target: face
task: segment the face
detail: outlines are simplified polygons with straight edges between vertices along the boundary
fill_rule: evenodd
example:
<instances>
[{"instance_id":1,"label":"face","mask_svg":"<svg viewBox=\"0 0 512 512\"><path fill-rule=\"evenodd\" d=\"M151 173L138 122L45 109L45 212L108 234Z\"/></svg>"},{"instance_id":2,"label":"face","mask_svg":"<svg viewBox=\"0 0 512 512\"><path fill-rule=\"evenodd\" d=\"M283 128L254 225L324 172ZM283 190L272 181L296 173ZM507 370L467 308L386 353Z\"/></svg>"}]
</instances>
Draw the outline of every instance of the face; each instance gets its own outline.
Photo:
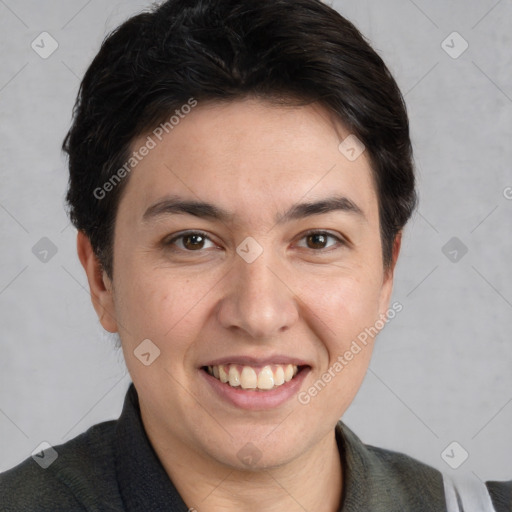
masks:
<instances>
[{"instance_id":1,"label":"face","mask_svg":"<svg viewBox=\"0 0 512 512\"><path fill-rule=\"evenodd\" d=\"M353 400L369 364L373 340L353 343L366 328L373 327L387 313L393 272L384 272L379 228L378 201L366 152L352 162L338 150L339 142L350 134L320 106L278 107L253 99L223 104L199 104L160 140L150 133L156 144L132 171L118 209L114 241L114 273L99 301L112 315L100 315L105 329L119 332L128 369L137 389L146 428L173 443L205 458L231 467L244 468L243 455L252 456L254 466L269 467L285 464L306 454L325 438ZM147 134L132 145L139 149L147 140Z\"/></svg>"}]
</instances>

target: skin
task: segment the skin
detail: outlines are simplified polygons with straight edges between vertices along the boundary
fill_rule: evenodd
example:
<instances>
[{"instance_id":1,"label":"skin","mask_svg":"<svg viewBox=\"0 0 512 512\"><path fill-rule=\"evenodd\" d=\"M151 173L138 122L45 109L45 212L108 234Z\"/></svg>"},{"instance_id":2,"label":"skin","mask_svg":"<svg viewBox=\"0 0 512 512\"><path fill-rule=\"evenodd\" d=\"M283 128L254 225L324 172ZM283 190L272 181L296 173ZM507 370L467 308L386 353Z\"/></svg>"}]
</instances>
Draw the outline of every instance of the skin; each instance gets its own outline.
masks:
<instances>
[{"instance_id":1,"label":"skin","mask_svg":"<svg viewBox=\"0 0 512 512\"><path fill-rule=\"evenodd\" d=\"M353 339L387 313L392 290L393 272L400 246L400 234L395 241L391 268L383 269L377 197L366 152L351 163L337 148L348 133L341 123L320 106L280 107L255 99L244 99L225 104L199 104L133 169L119 205L115 227L113 276L111 280L102 270L86 236L78 233L78 254L88 276L94 307L105 330L119 333L128 370L138 391L144 427L158 456L187 505L203 512L218 510L313 510L327 512L337 511L342 498L343 473L333 427L355 397L370 363L373 339L305 406L294 397L275 409L244 411L223 400L200 378L198 366L219 357L248 355L258 357L281 354L304 359L311 367L300 389L307 390L348 350ZM146 209L171 193L187 199L210 202L236 214L230 223L183 214L165 215L145 222L142 217ZM364 214L336 210L276 225L275 218L296 203L316 201L336 193L349 198ZM238 245L250 235L264 250L256 260L249 264L235 252ZM150 339L160 350L160 356L146 367L133 354L143 339ZM249 468L236 454L250 441L262 457ZM202 242L180 239L168 246L162 242L186 230L199 230L209 238ZM330 237L322 243L303 234L312 228L346 239L344 246ZM144 143L147 134L133 143L134 150Z\"/></svg>"}]
</instances>

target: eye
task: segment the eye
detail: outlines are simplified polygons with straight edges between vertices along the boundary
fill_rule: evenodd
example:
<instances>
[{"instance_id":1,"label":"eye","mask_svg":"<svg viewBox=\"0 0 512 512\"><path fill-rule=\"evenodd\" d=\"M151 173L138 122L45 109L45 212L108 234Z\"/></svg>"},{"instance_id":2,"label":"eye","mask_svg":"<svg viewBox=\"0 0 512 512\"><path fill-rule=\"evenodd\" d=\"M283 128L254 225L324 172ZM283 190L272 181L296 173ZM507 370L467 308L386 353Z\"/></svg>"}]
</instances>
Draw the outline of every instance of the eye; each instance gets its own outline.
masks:
<instances>
[{"instance_id":1,"label":"eye","mask_svg":"<svg viewBox=\"0 0 512 512\"><path fill-rule=\"evenodd\" d=\"M205 248L204 246L206 241L210 241L213 247L215 246L208 236L201 232L195 231L191 231L189 232L183 233L168 240L164 241L164 246L171 246L175 245L181 250L188 252L198 251Z\"/></svg>"},{"instance_id":2,"label":"eye","mask_svg":"<svg viewBox=\"0 0 512 512\"><path fill-rule=\"evenodd\" d=\"M339 245L343 246L347 245L346 244L345 240L328 232L322 231L308 231L300 240L306 239L306 248L311 249L317 251L323 250L331 247L337 244L332 244L329 246L326 245L329 238L335 240Z\"/></svg>"},{"instance_id":3,"label":"eye","mask_svg":"<svg viewBox=\"0 0 512 512\"><path fill-rule=\"evenodd\" d=\"M164 247L175 246L180 250L186 252L197 252L207 248L204 243L210 242L212 247L216 246L205 233L198 231L190 231L177 235L170 239L164 241ZM347 245L344 239L325 231L312 230L306 233L302 236L301 240L306 240L306 248L311 249L317 252L330 248L337 243L341 246ZM334 244L327 245L329 239L335 240Z\"/></svg>"}]
</instances>

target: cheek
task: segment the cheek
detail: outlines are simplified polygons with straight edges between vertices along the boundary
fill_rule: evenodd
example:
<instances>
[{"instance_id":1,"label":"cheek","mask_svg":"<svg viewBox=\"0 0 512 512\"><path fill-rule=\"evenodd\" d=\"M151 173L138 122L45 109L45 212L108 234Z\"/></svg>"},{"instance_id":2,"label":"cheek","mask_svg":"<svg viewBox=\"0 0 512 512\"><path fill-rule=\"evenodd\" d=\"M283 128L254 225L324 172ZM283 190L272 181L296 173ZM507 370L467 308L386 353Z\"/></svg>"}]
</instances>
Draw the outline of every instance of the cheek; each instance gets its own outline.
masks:
<instances>
[{"instance_id":1,"label":"cheek","mask_svg":"<svg viewBox=\"0 0 512 512\"><path fill-rule=\"evenodd\" d=\"M379 310L381 286L377 276L373 277L369 272L365 275L353 275L331 276L302 290L306 298L308 306L317 317L322 320L323 326L331 345L340 349L366 328L374 324L379 315Z\"/></svg>"},{"instance_id":2,"label":"cheek","mask_svg":"<svg viewBox=\"0 0 512 512\"><path fill-rule=\"evenodd\" d=\"M301 404L307 403L313 414L324 415L327 407L335 420L342 416L358 392L370 362L373 346L372 328L379 317L379 304L380 288L378 280L346 275L337 278L326 279L322 287L311 286L303 293L309 295L308 309L311 308L311 318L316 318L317 334L323 346L318 348L324 353L319 368L299 398Z\"/></svg>"},{"instance_id":3,"label":"cheek","mask_svg":"<svg viewBox=\"0 0 512 512\"><path fill-rule=\"evenodd\" d=\"M124 276L124 286L118 288L116 304L116 310L120 321L126 328L125 338L129 338L131 344L146 338L150 339L157 344L161 351L168 352L171 348L174 355L186 349L186 340L193 338L195 334L201 327L207 302L203 300L211 289L213 284L210 280L204 279L199 275L183 277L174 272L156 272L152 269L146 271L133 269Z\"/></svg>"},{"instance_id":4,"label":"cheek","mask_svg":"<svg viewBox=\"0 0 512 512\"><path fill-rule=\"evenodd\" d=\"M323 346L319 348L324 354L320 363L319 371L307 392L314 396L322 390L322 398L311 405L320 415L327 402L333 406L333 414L341 416L354 398L365 376L372 354L374 337L371 330L379 316L379 298L380 294L379 277L368 272L362 274L352 273L324 280L322 287L309 287L310 305L315 316L322 320L315 323L318 327L317 334Z\"/></svg>"}]
</instances>

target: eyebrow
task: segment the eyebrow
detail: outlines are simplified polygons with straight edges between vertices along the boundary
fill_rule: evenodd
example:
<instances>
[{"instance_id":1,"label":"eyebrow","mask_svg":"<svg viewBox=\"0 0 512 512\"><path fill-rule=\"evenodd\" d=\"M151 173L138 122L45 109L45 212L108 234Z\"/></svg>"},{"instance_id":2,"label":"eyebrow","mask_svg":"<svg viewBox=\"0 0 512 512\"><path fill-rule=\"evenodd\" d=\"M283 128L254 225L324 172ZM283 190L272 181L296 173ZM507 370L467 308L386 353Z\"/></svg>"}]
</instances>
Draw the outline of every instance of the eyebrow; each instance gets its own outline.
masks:
<instances>
[{"instance_id":1,"label":"eyebrow","mask_svg":"<svg viewBox=\"0 0 512 512\"><path fill-rule=\"evenodd\" d=\"M195 216L201 218L216 220L227 223L232 222L235 217L234 213L229 212L222 208L213 204L206 202L190 200L186 200L177 196L170 196L150 206L144 213L142 218L144 222L149 222L160 217L176 214L186 214ZM274 219L276 224L281 224L311 216L330 213L336 211L340 211L356 215L365 219L364 213L358 205L348 198L344 196L337 195L312 202L308 202L295 204L283 214L278 214Z\"/></svg>"}]
</instances>

